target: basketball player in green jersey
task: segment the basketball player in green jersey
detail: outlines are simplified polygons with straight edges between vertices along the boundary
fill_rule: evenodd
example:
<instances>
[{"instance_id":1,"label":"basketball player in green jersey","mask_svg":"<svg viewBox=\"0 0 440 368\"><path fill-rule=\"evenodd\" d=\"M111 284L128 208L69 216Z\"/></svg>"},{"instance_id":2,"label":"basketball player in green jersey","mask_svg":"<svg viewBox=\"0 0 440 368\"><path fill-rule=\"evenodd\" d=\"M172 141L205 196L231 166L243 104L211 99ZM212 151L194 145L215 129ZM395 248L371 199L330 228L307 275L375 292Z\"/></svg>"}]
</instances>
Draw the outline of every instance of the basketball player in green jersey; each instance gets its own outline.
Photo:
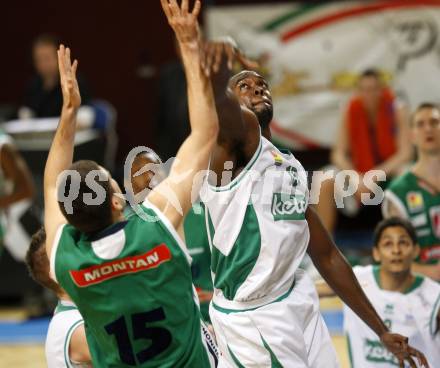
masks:
<instances>
[{"instance_id":1,"label":"basketball player in green jersey","mask_svg":"<svg viewBox=\"0 0 440 368\"><path fill-rule=\"evenodd\" d=\"M185 218L183 226L183 236L192 260L191 266L193 282L196 289L200 304L200 310L204 321L209 322L209 303L212 297L212 281L210 271L210 252L205 225L204 206L198 201L193 204ZM141 203L145 200L142 195L146 193L145 188L153 188L159 184L165 177L165 173L161 166L153 171L147 169L162 164L160 158L152 152L139 152L133 159L130 169L130 178L124 178L127 188L131 187L136 203ZM131 206L125 206L124 215L127 218L135 213Z\"/></svg>"},{"instance_id":2,"label":"basketball player in green jersey","mask_svg":"<svg viewBox=\"0 0 440 368\"><path fill-rule=\"evenodd\" d=\"M216 180L205 181L202 191L207 193L205 202L207 211L206 221L212 250L212 264L214 295L210 313L221 353L220 366L261 366L262 362L278 366L301 367L337 367L338 363L326 329L319 314L317 296L312 284L298 268L305 251L309 253L316 267L327 282L341 298L376 334L387 349L395 354L401 366L407 361L415 368L412 356L417 357L420 363L427 366L426 358L421 353L409 346L407 338L389 331L363 292L350 266L337 248L314 210L307 206L308 193L306 176L302 167L292 154L280 152L272 143L269 126L273 112L271 95L266 80L256 72L244 71L232 77L226 66L232 67L234 59L247 62L237 49L224 42L209 45L206 69L211 70L220 126L218 141L211 158L210 167L216 175ZM268 173L279 173L287 172L290 186L272 179L271 192L265 191L264 180L252 180L252 175L257 174L264 179ZM226 163L232 169L228 179L223 173ZM281 323L278 317L280 313L284 316Z\"/></svg>"},{"instance_id":3,"label":"basketball player in green jersey","mask_svg":"<svg viewBox=\"0 0 440 368\"><path fill-rule=\"evenodd\" d=\"M201 324L199 308L194 297L189 259L185 246L176 232L191 204L191 193L195 174L207 167L209 156L218 134L218 123L211 84L201 69L197 16L202 5L196 0L192 13L188 9L188 0L182 0L180 8L175 0L161 0L162 6L179 43L187 79L191 133L182 145L168 177L149 194L134 216L125 219L123 213L125 202L120 198L121 191L108 172L94 162L82 161L72 164L76 115L81 100L75 76L78 62L70 62L70 50L61 45L58 52L60 76L64 102L59 125L49 152L44 175L46 246L51 268L51 275L72 298L84 318L93 367L207 367L216 365L216 350L208 333ZM169 196L174 196L175 201L171 202Z\"/></svg>"},{"instance_id":4,"label":"basketball player in green jersey","mask_svg":"<svg viewBox=\"0 0 440 368\"><path fill-rule=\"evenodd\" d=\"M417 161L409 171L394 180L385 192L385 197L382 207L384 217L397 216L409 219L415 228L421 250L419 258L413 265L413 271L427 276L440 282L440 112L439 107L431 103L424 103L417 108L412 119L410 129L413 143L417 151Z\"/></svg>"}]
</instances>

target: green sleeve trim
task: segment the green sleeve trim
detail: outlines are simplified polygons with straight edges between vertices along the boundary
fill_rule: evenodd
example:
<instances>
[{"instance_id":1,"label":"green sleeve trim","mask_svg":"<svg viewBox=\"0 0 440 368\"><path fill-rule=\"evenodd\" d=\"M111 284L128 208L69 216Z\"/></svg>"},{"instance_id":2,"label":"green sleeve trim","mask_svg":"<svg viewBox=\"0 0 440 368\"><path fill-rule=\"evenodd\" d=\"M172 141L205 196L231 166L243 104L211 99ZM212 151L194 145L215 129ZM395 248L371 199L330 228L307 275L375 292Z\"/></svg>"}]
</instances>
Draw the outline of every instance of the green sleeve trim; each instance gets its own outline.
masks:
<instances>
[{"instance_id":1,"label":"green sleeve trim","mask_svg":"<svg viewBox=\"0 0 440 368\"><path fill-rule=\"evenodd\" d=\"M438 331L440 326L436 326L437 319L440 309L440 295L439 295L434 305L434 307L431 314L430 321L430 332L433 337Z\"/></svg>"},{"instance_id":2,"label":"green sleeve trim","mask_svg":"<svg viewBox=\"0 0 440 368\"><path fill-rule=\"evenodd\" d=\"M216 192L218 192L227 191L232 189L239 184L246 175L247 174L258 159L262 150L262 138L260 137L259 145L256 151L251 159L245 167L236 178L233 179L229 185L217 187L212 185L208 185L210 189Z\"/></svg>"},{"instance_id":3,"label":"green sleeve trim","mask_svg":"<svg viewBox=\"0 0 440 368\"><path fill-rule=\"evenodd\" d=\"M69 329L67 334L66 337L64 345L64 355L66 366L66 367L70 368L74 368L70 361L69 352L70 341L73 333L78 326L85 323L84 322L83 320L79 320L73 324Z\"/></svg>"},{"instance_id":4,"label":"green sleeve trim","mask_svg":"<svg viewBox=\"0 0 440 368\"><path fill-rule=\"evenodd\" d=\"M271 360L271 368L283 368L282 364L279 361L276 356L273 352L270 347L265 340L261 334L260 332L260 337L262 341L265 348L269 351Z\"/></svg>"},{"instance_id":5,"label":"green sleeve trim","mask_svg":"<svg viewBox=\"0 0 440 368\"><path fill-rule=\"evenodd\" d=\"M279 302L283 300L289 296L293 289L295 284L295 282L294 282L288 291L275 300L267 304L260 306L252 308L239 310L231 309L224 308L217 305L213 302L212 301L212 306L217 310L225 314L236 313L251 311L255 310L274 303Z\"/></svg>"},{"instance_id":6,"label":"green sleeve trim","mask_svg":"<svg viewBox=\"0 0 440 368\"><path fill-rule=\"evenodd\" d=\"M346 339L347 343L348 351L350 366L352 368L354 368L353 357L351 342L349 334L347 332Z\"/></svg>"},{"instance_id":7,"label":"green sleeve trim","mask_svg":"<svg viewBox=\"0 0 440 368\"><path fill-rule=\"evenodd\" d=\"M237 357L234 354L230 348L229 345L227 345L228 351L232 358L232 359L237 366L239 368L245 368L245 366L241 364Z\"/></svg>"},{"instance_id":8,"label":"green sleeve trim","mask_svg":"<svg viewBox=\"0 0 440 368\"><path fill-rule=\"evenodd\" d=\"M55 309L54 314L56 314L72 310L78 310L76 306L71 306L63 305L59 300Z\"/></svg>"}]
</instances>

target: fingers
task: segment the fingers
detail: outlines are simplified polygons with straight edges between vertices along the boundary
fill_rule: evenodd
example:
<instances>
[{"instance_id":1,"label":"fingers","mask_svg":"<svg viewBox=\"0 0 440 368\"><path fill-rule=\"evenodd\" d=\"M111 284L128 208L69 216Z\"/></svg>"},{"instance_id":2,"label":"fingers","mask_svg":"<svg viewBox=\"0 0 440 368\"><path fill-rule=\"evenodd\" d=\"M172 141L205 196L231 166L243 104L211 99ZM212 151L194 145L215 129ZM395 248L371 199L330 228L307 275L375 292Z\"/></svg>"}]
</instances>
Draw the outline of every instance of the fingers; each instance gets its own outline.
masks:
<instances>
[{"instance_id":1,"label":"fingers","mask_svg":"<svg viewBox=\"0 0 440 368\"><path fill-rule=\"evenodd\" d=\"M429 365L427 360L423 353L422 353L416 349L415 349L410 346L408 346L408 351L410 355L416 357L418 361L420 366L427 367L429 368Z\"/></svg>"},{"instance_id":2,"label":"fingers","mask_svg":"<svg viewBox=\"0 0 440 368\"><path fill-rule=\"evenodd\" d=\"M78 65L78 61L75 59L72 66L72 73L74 78L76 78L76 74Z\"/></svg>"},{"instance_id":3,"label":"fingers","mask_svg":"<svg viewBox=\"0 0 440 368\"><path fill-rule=\"evenodd\" d=\"M237 58L242 65L243 66L247 69L257 69L259 66L258 62L256 62L246 57L240 52L239 52L237 56Z\"/></svg>"},{"instance_id":4,"label":"fingers","mask_svg":"<svg viewBox=\"0 0 440 368\"><path fill-rule=\"evenodd\" d=\"M201 6L201 2L200 0L196 0L194 6L192 13L196 18L197 18L200 12Z\"/></svg>"},{"instance_id":5,"label":"fingers","mask_svg":"<svg viewBox=\"0 0 440 368\"><path fill-rule=\"evenodd\" d=\"M220 68L220 64L222 60L223 56L223 44L217 44L215 45L214 54L214 61L212 70L216 73L218 72Z\"/></svg>"},{"instance_id":6,"label":"fingers","mask_svg":"<svg viewBox=\"0 0 440 368\"><path fill-rule=\"evenodd\" d=\"M177 16L181 14L180 9L176 1L177 0L169 0L169 8L172 16Z\"/></svg>"},{"instance_id":7,"label":"fingers","mask_svg":"<svg viewBox=\"0 0 440 368\"><path fill-rule=\"evenodd\" d=\"M235 48L230 45L225 45L225 50L227 58L227 65L230 70L232 70L235 53Z\"/></svg>"},{"instance_id":8,"label":"fingers","mask_svg":"<svg viewBox=\"0 0 440 368\"><path fill-rule=\"evenodd\" d=\"M417 368L417 366L413 359L411 357L407 357L406 360L408 362L409 362L411 368Z\"/></svg>"},{"instance_id":9,"label":"fingers","mask_svg":"<svg viewBox=\"0 0 440 368\"><path fill-rule=\"evenodd\" d=\"M172 16L168 1L169 0L161 0L161 2L162 8L168 20L170 20L171 16Z\"/></svg>"},{"instance_id":10,"label":"fingers","mask_svg":"<svg viewBox=\"0 0 440 368\"><path fill-rule=\"evenodd\" d=\"M181 11L183 15L187 15L188 13L188 0L182 0L181 7Z\"/></svg>"}]
</instances>

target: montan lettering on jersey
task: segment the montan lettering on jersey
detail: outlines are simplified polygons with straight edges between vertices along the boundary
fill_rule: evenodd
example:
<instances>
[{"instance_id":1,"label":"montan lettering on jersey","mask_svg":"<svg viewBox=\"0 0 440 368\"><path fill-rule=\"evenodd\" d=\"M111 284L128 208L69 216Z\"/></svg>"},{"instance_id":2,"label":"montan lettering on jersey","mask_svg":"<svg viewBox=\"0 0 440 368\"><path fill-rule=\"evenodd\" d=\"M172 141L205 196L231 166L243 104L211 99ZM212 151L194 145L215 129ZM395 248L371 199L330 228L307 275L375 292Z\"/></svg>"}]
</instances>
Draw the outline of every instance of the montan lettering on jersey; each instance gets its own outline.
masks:
<instances>
[{"instance_id":1,"label":"montan lettering on jersey","mask_svg":"<svg viewBox=\"0 0 440 368\"><path fill-rule=\"evenodd\" d=\"M126 274L144 271L157 267L164 262L169 261L172 257L169 249L165 244L161 244L149 251L141 255L127 257L80 270L70 270L70 275L77 286L82 287L86 287L117 277L122 276Z\"/></svg>"}]
</instances>

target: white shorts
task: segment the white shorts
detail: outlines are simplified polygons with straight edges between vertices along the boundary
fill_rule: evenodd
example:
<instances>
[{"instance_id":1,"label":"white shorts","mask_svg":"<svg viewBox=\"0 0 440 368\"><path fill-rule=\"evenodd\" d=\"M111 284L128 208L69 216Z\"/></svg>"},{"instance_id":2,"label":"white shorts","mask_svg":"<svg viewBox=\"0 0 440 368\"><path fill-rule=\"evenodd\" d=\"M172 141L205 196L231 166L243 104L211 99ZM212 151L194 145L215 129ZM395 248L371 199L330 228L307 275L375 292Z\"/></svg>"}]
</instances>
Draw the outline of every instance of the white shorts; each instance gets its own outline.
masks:
<instances>
[{"instance_id":1,"label":"white shorts","mask_svg":"<svg viewBox=\"0 0 440 368\"><path fill-rule=\"evenodd\" d=\"M319 311L319 300L314 286L310 279L304 271L298 269L295 275L295 285L289 294L283 299L252 310L236 311L230 311L222 309L211 303L210 312L212 322L221 354L218 368L240 367L251 368L275 367L302 368L306 367L315 368L335 368L340 366L326 326Z\"/></svg>"}]
</instances>

